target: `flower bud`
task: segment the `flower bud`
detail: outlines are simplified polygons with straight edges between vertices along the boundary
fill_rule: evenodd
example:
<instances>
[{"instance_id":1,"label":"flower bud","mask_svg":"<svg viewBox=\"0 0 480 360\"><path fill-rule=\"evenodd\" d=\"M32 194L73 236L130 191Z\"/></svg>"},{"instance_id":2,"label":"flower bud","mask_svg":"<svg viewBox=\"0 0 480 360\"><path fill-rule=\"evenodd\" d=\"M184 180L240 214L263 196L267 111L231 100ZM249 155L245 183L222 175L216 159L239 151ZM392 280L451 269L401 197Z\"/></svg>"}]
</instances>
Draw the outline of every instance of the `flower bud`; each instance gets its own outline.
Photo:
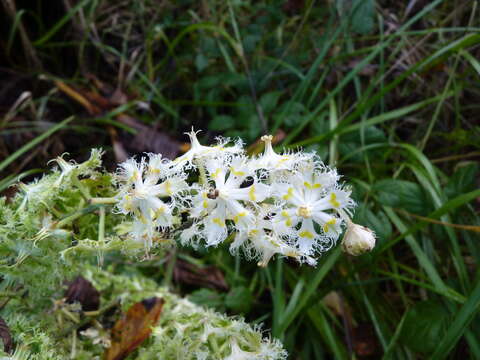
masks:
<instances>
[{"instance_id":1,"label":"flower bud","mask_svg":"<svg viewBox=\"0 0 480 360\"><path fill-rule=\"evenodd\" d=\"M366 227L356 224L350 222L342 242L342 249L347 253L354 256L357 256L362 254L373 249L376 241L374 232L370 229Z\"/></svg>"}]
</instances>

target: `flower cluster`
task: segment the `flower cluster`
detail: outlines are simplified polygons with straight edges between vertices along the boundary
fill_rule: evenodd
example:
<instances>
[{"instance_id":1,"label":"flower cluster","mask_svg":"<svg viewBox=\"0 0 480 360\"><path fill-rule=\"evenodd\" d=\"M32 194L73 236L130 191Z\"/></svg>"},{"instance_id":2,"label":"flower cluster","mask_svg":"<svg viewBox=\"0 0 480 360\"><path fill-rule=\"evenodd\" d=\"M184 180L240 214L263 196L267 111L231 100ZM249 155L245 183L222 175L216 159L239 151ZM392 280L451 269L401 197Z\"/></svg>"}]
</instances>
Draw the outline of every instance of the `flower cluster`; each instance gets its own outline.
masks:
<instances>
[{"instance_id":1,"label":"flower cluster","mask_svg":"<svg viewBox=\"0 0 480 360\"><path fill-rule=\"evenodd\" d=\"M116 207L120 213L130 215L132 219L130 234L133 239L143 242L148 250L161 233L178 237L182 243L197 246L202 242L207 246L215 246L229 240L232 253L242 249L248 258L255 258L260 266L266 266L274 254L295 258L299 261L314 265L316 255L330 249L341 235L344 224L351 225L350 216L354 203L350 197L350 191L339 182L340 177L335 170L325 166L315 154L301 151L278 154L272 149L272 136L261 137L265 145L262 155L248 156L240 140L232 143L229 139L218 138L215 146L204 146L199 143L196 132L188 132L191 142L191 150L173 161L162 159L160 155L152 154L138 161L131 159L120 165L118 175L120 190L116 198Z\"/></svg>"}]
</instances>

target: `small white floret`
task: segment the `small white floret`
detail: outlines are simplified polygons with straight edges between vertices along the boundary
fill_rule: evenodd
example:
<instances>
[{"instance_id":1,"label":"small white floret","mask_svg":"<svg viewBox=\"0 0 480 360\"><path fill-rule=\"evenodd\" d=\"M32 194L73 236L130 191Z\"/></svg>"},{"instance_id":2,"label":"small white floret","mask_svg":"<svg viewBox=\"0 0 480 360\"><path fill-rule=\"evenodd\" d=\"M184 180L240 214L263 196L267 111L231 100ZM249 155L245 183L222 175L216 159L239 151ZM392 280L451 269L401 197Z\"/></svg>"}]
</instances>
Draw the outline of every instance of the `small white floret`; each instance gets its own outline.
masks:
<instances>
[{"instance_id":1,"label":"small white floret","mask_svg":"<svg viewBox=\"0 0 480 360\"><path fill-rule=\"evenodd\" d=\"M356 256L360 255L373 249L376 241L374 232L370 229L366 227L356 224L349 222L347 229L342 242L342 249L347 253L351 255Z\"/></svg>"}]
</instances>

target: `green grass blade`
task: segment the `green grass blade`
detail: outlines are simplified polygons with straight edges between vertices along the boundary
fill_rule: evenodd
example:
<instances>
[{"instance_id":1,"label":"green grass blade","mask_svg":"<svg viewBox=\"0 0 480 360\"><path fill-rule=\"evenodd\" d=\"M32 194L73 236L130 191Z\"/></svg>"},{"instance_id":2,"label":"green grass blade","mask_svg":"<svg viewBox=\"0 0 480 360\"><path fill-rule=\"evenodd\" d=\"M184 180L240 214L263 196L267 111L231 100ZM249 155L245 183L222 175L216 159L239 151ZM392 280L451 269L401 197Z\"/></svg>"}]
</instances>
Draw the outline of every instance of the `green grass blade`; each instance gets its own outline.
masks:
<instances>
[{"instance_id":1,"label":"green grass blade","mask_svg":"<svg viewBox=\"0 0 480 360\"><path fill-rule=\"evenodd\" d=\"M47 33L33 43L34 46L41 46L47 42L51 38L74 16L76 12L86 5L88 3L92 0L84 0L79 3L73 7L68 11L66 15L61 18Z\"/></svg>"},{"instance_id":2,"label":"green grass blade","mask_svg":"<svg viewBox=\"0 0 480 360\"><path fill-rule=\"evenodd\" d=\"M460 195L451 200L447 202L441 207L428 215L427 217L433 219L437 219L453 210L474 200L480 196L480 189L464 194ZM419 220L415 225L411 227L396 238L388 242L377 250L377 254L383 253L385 251L390 248L399 241L408 236L423 228L429 224L427 221Z\"/></svg>"},{"instance_id":3,"label":"green grass blade","mask_svg":"<svg viewBox=\"0 0 480 360\"><path fill-rule=\"evenodd\" d=\"M480 282L478 280L476 285L466 302L460 309L456 316L454 317L453 321L449 326L445 336L439 341L438 346L431 358L433 360L438 360L446 358L456 344L480 309Z\"/></svg>"},{"instance_id":4,"label":"green grass blade","mask_svg":"<svg viewBox=\"0 0 480 360\"><path fill-rule=\"evenodd\" d=\"M42 169L32 169L19 174L20 175L14 174L10 175L0 181L0 192L4 191L7 188L13 184L19 181L23 178L28 176L31 175L42 172Z\"/></svg>"},{"instance_id":5,"label":"green grass blade","mask_svg":"<svg viewBox=\"0 0 480 360\"><path fill-rule=\"evenodd\" d=\"M413 236L407 235L405 239L409 246L410 246L420 265L423 268L434 285L439 291L445 292L449 291L449 289L439 275L435 266L431 262ZM383 208L385 212L392 222L398 229L402 233L407 232L407 227L397 215L390 207L384 206Z\"/></svg>"},{"instance_id":6,"label":"green grass blade","mask_svg":"<svg viewBox=\"0 0 480 360\"><path fill-rule=\"evenodd\" d=\"M72 116L59 123L48 130L20 148L0 163L0 172L4 169L24 153L33 148L47 138L57 131L65 127L68 123L75 118Z\"/></svg>"},{"instance_id":7,"label":"green grass blade","mask_svg":"<svg viewBox=\"0 0 480 360\"><path fill-rule=\"evenodd\" d=\"M319 268L312 280L308 282L308 285L301 297L295 310L285 316L279 326L279 332L281 333L287 329L287 328L293 321L301 312L308 302L311 297L317 290L317 288L336 262L341 254L341 250L340 247L335 247L329 254L325 256L325 261L319 264Z\"/></svg>"}]
</instances>

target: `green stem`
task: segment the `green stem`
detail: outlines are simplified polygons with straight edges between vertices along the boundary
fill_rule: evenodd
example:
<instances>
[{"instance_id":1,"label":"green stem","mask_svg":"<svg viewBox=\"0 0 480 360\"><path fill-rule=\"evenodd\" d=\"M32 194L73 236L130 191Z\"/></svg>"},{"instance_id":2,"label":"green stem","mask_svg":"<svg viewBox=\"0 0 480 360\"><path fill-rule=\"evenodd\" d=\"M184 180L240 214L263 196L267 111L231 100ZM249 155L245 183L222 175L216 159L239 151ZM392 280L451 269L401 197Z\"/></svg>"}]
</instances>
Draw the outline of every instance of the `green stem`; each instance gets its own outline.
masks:
<instances>
[{"instance_id":1,"label":"green stem","mask_svg":"<svg viewBox=\"0 0 480 360\"><path fill-rule=\"evenodd\" d=\"M110 205L115 204L117 203L117 199L113 197L98 197L94 198L90 198L89 200L89 203L93 205Z\"/></svg>"},{"instance_id":2,"label":"green stem","mask_svg":"<svg viewBox=\"0 0 480 360\"><path fill-rule=\"evenodd\" d=\"M105 207L101 206L99 210L99 220L98 239L100 251L99 249L99 267L103 266L103 262L104 258L103 250L105 243Z\"/></svg>"},{"instance_id":3,"label":"green stem","mask_svg":"<svg viewBox=\"0 0 480 360\"><path fill-rule=\"evenodd\" d=\"M85 208L70 215L61 220L56 224L56 228L62 228L66 225L70 223L80 217L86 213L85 210L89 208Z\"/></svg>"},{"instance_id":4,"label":"green stem","mask_svg":"<svg viewBox=\"0 0 480 360\"><path fill-rule=\"evenodd\" d=\"M171 257L168 263L166 271L164 278L164 286L166 286L168 288L170 286L173 274L174 264L175 266L177 255L177 253L175 249L173 249L171 253Z\"/></svg>"},{"instance_id":5,"label":"green stem","mask_svg":"<svg viewBox=\"0 0 480 360\"><path fill-rule=\"evenodd\" d=\"M89 193L88 188L77 178L79 177L74 176L73 178L73 182L77 187L82 195L85 198L88 202L91 197Z\"/></svg>"}]
</instances>

